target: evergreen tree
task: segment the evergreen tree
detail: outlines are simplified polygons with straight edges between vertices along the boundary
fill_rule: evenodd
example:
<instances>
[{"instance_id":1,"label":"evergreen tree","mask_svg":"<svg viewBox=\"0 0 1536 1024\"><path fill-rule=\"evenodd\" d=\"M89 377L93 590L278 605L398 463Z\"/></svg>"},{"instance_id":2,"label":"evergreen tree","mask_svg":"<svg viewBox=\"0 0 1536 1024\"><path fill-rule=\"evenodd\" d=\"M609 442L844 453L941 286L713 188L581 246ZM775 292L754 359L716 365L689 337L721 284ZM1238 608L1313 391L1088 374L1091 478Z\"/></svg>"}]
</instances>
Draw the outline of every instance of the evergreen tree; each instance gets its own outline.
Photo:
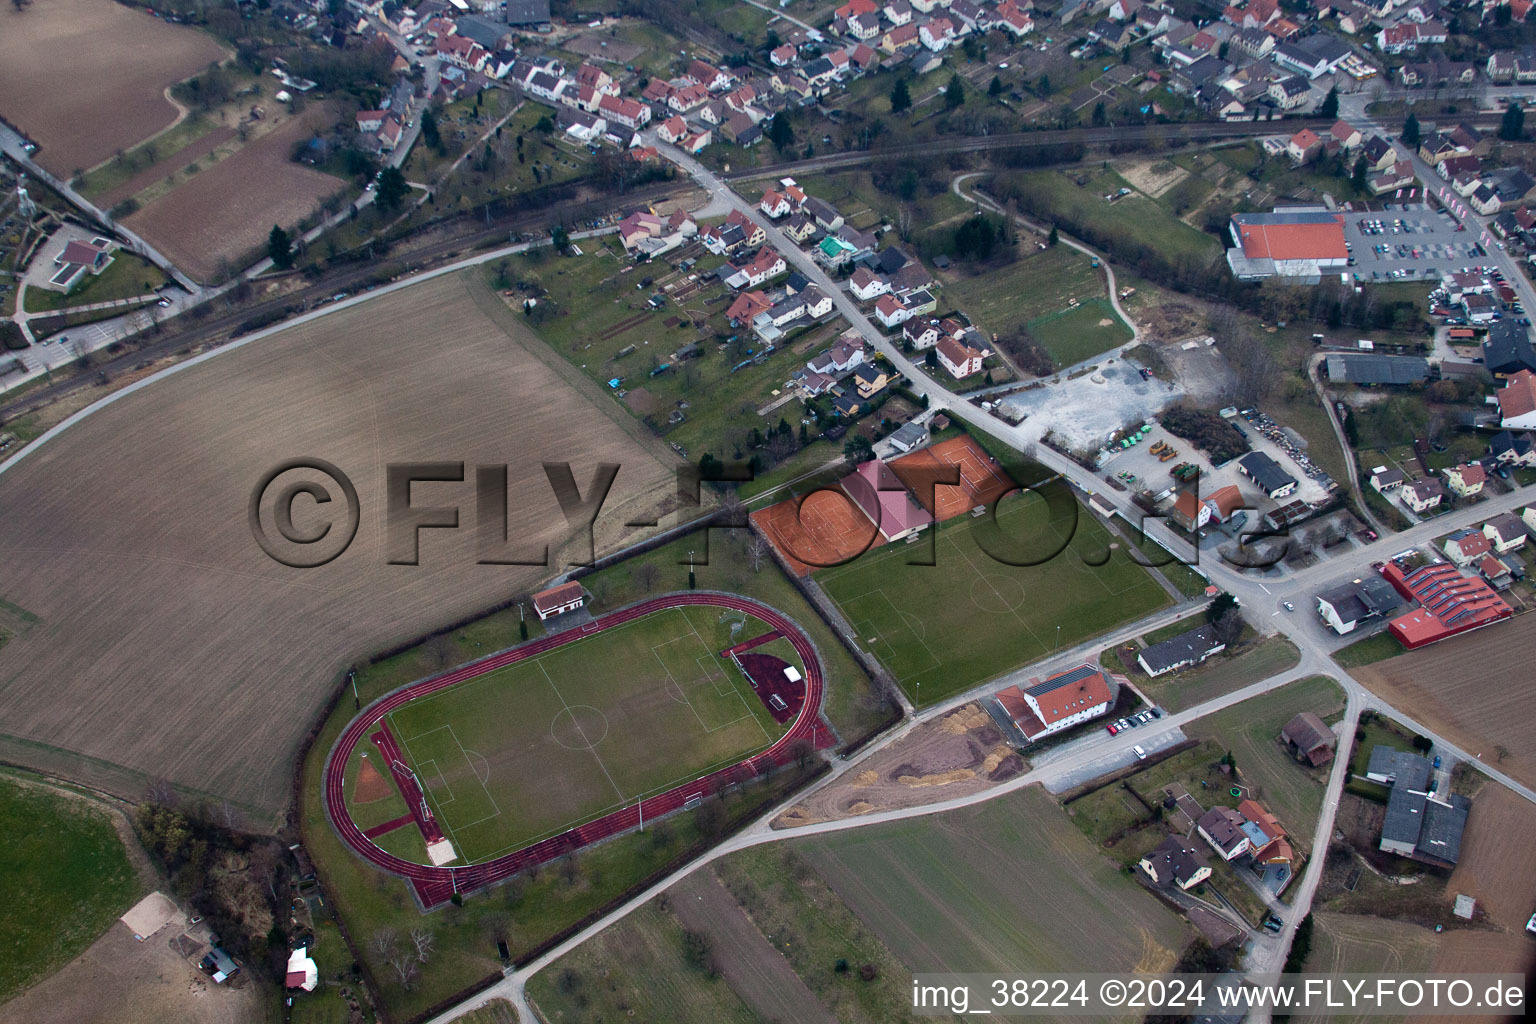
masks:
<instances>
[{"instance_id":1,"label":"evergreen tree","mask_svg":"<svg viewBox=\"0 0 1536 1024\"><path fill-rule=\"evenodd\" d=\"M1363 155L1356 160L1351 179L1352 184L1357 192L1364 192L1368 185L1368 168L1366 159Z\"/></svg>"},{"instance_id":2,"label":"evergreen tree","mask_svg":"<svg viewBox=\"0 0 1536 1024\"><path fill-rule=\"evenodd\" d=\"M999 76L995 75L991 81L988 88L988 95L993 98L998 97L1003 91L1003 84Z\"/></svg>"},{"instance_id":3,"label":"evergreen tree","mask_svg":"<svg viewBox=\"0 0 1536 1024\"><path fill-rule=\"evenodd\" d=\"M431 109L429 108L423 111L421 122L421 139L428 147L438 152L442 152L442 142L436 118Z\"/></svg>"},{"instance_id":4,"label":"evergreen tree","mask_svg":"<svg viewBox=\"0 0 1536 1024\"><path fill-rule=\"evenodd\" d=\"M382 210L391 211L397 208L409 191L409 186L399 168L394 166L387 166L380 174L376 188L376 200Z\"/></svg>"},{"instance_id":5,"label":"evergreen tree","mask_svg":"<svg viewBox=\"0 0 1536 1024\"><path fill-rule=\"evenodd\" d=\"M1499 131L1499 139L1507 141L1518 141L1523 138L1524 114L1522 104L1517 100L1511 102L1506 109L1502 119Z\"/></svg>"},{"instance_id":6,"label":"evergreen tree","mask_svg":"<svg viewBox=\"0 0 1536 1024\"><path fill-rule=\"evenodd\" d=\"M1336 87L1332 87L1329 91L1319 108L1317 116L1330 119L1337 118L1339 107L1338 91Z\"/></svg>"},{"instance_id":7,"label":"evergreen tree","mask_svg":"<svg viewBox=\"0 0 1536 1024\"><path fill-rule=\"evenodd\" d=\"M1413 113L1409 113L1402 128L1400 138L1404 144L1412 148L1417 148L1421 141L1421 129L1417 118Z\"/></svg>"},{"instance_id":8,"label":"evergreen tree","mask_svg":"<svg viewBox=\"0 0 1536 1024\"><path fill-rule=\"evenodd\" d=\"M1059 243L1059 233L1057 227L1053 224L1048 235L1047 242L1048 245L1053 247Z\"/></svg>"},{"instance_id":9,"label":"evergreen tree","mask_svg":"<svg viewBox=\"0 0 1536 1024\"><path fill-rule=\"evenodd\" d=\"M767 136L778 151L782 152L790 147L794 141L794 133L787 114L781 113L774 116L770 121Z\"/></svg>"},{"instance_id":10,"label":"evergreen tree","mask_svg":"<svg viewBox=\"0 0 1536 1024\"><path fill-rule=\"evenodd\" d=\"M911 108L911 98L906 79L900 79L890 93L891 109L893 113L901 113Z\"/></svg>"},{"instance_id":11,"label":"evergreen tree","mask_svg":"<svg viewBox=\"0 0 1536 1024\"><path fill-rule=\"evenodd\" d=\"M290 236L279 225L274 225L269 233L268 246L268 255L277 270L288 270L294 265L294 256Z\"/></svg>"},{"instance_id":12,"label":"evergreen tree","mask_svg":"<svg viewBox=\"0 0 1536 1024\"><path fill-rule=\"evenodd\" d=\"M946 88L945 95L945 105L947 110L953 110L964 104L965 96L963 81L958 73L954 73L951 78Z\"/></svg>"}]
</instances>

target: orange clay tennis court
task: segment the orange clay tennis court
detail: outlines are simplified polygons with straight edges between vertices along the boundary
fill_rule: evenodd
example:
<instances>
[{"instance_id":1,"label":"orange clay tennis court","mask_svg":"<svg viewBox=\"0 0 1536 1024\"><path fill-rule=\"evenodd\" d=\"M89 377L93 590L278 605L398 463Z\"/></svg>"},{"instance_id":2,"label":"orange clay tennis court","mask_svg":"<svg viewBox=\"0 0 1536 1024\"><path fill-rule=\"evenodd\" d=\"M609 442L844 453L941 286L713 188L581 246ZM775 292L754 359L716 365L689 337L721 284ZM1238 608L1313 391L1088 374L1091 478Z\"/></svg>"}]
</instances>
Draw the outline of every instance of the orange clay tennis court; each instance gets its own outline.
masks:
<instances>
[{"instance_id":1,"label":"orange clay tennis court","mask_svg":"<svg viewBox=\"0 0 1536 1024\"><path fill-rule=\"evenodd\" d=\"M916 497L940 523L969 511L979 505L989 505L1017 486L1002 469L969 435L961 435L898 458L890 466L911 487L913 479L911 471L919 468L956 466L960 467L960 484L956 485L939 484L933 487L933 507L929 506L928 497L923 486L914 491Z\"/></svg>"},{"instance_id":2,"label":"orange clay tennis court","mask_svg":"<svg viewBox=\"0 0 1536 1024\"><path fill-rule=\"evenodd\" d=\"M753 513L750 519L783 556L795 574L805 576L819 568L841 563L886 542L869 519L843 491L821 490L806 497L803 504L795 497ZM934 466L960 466L960 485L935 484L931 508L925 494L915 495L940 522L996 500L1016 485L970 436L962 435L894 460L891 468L911 486L912 471Z\"/></svg>"}]
</instances>

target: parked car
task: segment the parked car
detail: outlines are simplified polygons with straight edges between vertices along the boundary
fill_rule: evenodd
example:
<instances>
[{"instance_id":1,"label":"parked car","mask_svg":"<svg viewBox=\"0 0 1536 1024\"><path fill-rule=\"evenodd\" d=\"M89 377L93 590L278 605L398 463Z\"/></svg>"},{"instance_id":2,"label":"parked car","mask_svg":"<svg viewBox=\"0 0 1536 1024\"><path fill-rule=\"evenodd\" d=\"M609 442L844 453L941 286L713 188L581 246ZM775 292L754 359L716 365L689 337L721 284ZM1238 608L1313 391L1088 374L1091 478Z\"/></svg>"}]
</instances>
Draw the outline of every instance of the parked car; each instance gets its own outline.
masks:
<instances>
[{"instance_id":1,"label":"parked car","mask_svg":"<svg viewBox=\"0 0 1536 1024\"><path fill-rule=\"evenodd\" d=\"M1147 754L1143 747L1136 745L1132 749L1138 759L1146 760Z\"/></svg>"},{"instance_id":2,"label":"parked car","mask_svg":"<svg viewBox=\"0 0 1536 1024\"><path fill-rule=\"evenodd\" d=\"M1120 731L1114 723L1108 723L1106 727L1107 732L1112 736L1117 734Z\"/></svg>"}]
</instances>

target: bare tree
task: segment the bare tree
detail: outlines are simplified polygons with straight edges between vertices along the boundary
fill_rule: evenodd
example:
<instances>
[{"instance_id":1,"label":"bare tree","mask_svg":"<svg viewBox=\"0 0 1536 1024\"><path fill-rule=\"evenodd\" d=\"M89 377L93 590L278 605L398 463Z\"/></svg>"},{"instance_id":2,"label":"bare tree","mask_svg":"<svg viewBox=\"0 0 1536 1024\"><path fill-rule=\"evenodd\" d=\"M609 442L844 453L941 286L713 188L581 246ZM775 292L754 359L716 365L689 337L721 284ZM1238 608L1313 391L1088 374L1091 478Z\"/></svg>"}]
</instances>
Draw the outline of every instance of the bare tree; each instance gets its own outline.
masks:
<instances>
[{"instance_id":1,"label":"bare tree","mask_svg":"<svg viewBox=\"0 0 1536 1024\"><path fill-rule=\"evenodd\" d=\"M434 950L435 940L435 934L429 929L423 927L411 928L410 937L418 962L425 963Z\"/></svg>"},{"instance_id":2,"label":"bare tree","mask_svg":"<svg viewBox=\"0 0 1536 1024\"><path fill-rule=\"evenodd\" d=\"M432 636L425 644L425 648L430 664L439 669L447 668L455 663L457 653L451 637L440 633Z\"/></svg>"},{"instance_id":3,"label":"bare tree","mask_svg":"<svg viewBox=\"0 0 1536 1024\"><path fill-rule=\"evenodd\" d=\"M569 885L574 885L580 876L580 864L575 852L563 858L560 862L560 873L563 880Z\"/></svg>"},{"instance_id":4,"label":"bare tree","mask_svg":"<svg viewBox=\"0 0 1536 1024\"><path fill-rule=\"evenodd\" d=\"M1213 625L1213 629L1219 642L1230 647L1236 643L1241 636L1244 627L1244 623L1240 612L1235 609L1229 609L1217 618Z\"/></svg>"},{"instance_id":5,"label":"bare tree","mask_svg":"<svg viewBox=\"0 0 1536 1024\"><path fill-rule=\"evenodd\" d=\"M653 562L642 562L634 569L634 579L643 592L649 593L654 589L659 579L660 572L658 567Z\"/></svg>"},{"instance_id":6,"label":"bare tree","mask_svg":"<svg viewBox=\"0 0 1536 1024\"><path fill-rule=\"evenodd\" d=\"M219 823L225 828L232 831L238 829L242 821L242 817L238 809L227 800L223 800L219 809Z\"/></svg>"},{"instance_id":7,"label":"bare tree","mask_svg":"<svg viewBox=\"0 0 1536 1024\"><path fill-rule=\"evenodd\" d=\"M769 552L768 542L762 536L754 534L747 548L747 552L752 570L756 573L761 571L762 566Z\"/></svg>"},{"instance_id":8,"label":"bare tree","mask_svg":"<svg viewBox=\"0 0 1536 1024\"><path fill-rule=\"evenodd\" d=\"M388 965L395 970L399 983L404 990L411 990L418 975L418 962L408 950L398 949L393 950L387 959Z\"/></svg>"},{"instance_id":9,"label":"bare tree","mask_svg":"<svg viewBox=\"0 0 1536 1024\"><path fill-rule=\"evenodd\" d=\"M175 806L178 801L176 792L169 780L158 776L148 779L145 798L148 803L161 806Z\"/></svg>"},{"instance_id":10,"label":"bare tree","mask_svg":"<svg viewBox=\"0 0 1536 1024\"><path fill-rule=\"evenodd\" d=\"M397 947L397 935L394 929L385 927L375 931L369 941L369 947L380 958L388 959Z\"/></svg>"}]
</instances>

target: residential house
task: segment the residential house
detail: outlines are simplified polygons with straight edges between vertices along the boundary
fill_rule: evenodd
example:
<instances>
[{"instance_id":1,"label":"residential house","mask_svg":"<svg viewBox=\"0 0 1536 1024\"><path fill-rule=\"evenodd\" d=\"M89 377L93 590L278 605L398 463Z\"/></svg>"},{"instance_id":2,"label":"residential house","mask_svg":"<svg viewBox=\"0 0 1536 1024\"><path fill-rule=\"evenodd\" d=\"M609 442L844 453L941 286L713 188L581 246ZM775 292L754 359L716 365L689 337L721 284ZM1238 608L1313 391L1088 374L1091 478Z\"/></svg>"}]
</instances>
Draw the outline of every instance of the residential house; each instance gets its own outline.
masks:
<instances>
[{"instance_id":1,"label":"residential house","mask_svg":"<svg viewBox=\"0 0 1536 1024\"><path fill-rule=\"evenodd\" d=\"M1337 736L1314 712L1304 711L1294 716L1281 730L1280 738L1291 756L1316 768L1333 760L1337 744Z\"/></svg>"},{"instance_id":2,"label":"residential house","mask_svg":"<svg viewBox=\"0 0 1536 1024\"><path fill-rule=\"evenodd\" d=\"M955 25L948 17L936 17L919 27L919 39L922 45L931 51L938 52L949 46L956 37Z\"/></svg>"},{"instance_id":3,"label":"residential house","mask_svg":"<svg viewBox=\"0 0 1536 1024\"><path fill-rule=\"evenodd\" d=\"M874 273L864 266L855 270L849 281L849 290L861 301L871 301L890 291L890 286L884 278Z\"/></svg>"},{"instance_id":4,"label":"residential house","mask_svg":"<svg viewBox=\"0 0 1536 1024\"><path fill-rule=\"evenodd\" d=\"M599 103L599 113L607 120L634 131L649 123L651 119L651 108L631 98L604 95Z\"/></svg>"},{"instance_id":5,"label":"residential house","mask_svg":"<svg viewBox=\"0 0 1536 1024\"><path fill-rule=\"evenodd\" d=\"M728 320L735 324L749 324L760 314L769 310L773 305L765 293L759 290L741 291L727 309Z\"/></svg>"},{"instance_id":6,"label":"residential house","mask_svg":"<svg viewBox=\"0 0 1536 1024\"><path fill-rule=\"evenodd\" d=\"M735 81L734 77L727 72L714 67L705 61L695 59L689 65L685 73L688 78L712 92L723 91L729 89Z\"/></svg>"},{"instance_id":7,"label":"residential house","mask_svg":"<svg viewBox=\"0 0 1536 1024\"><path fill-rule=\"evenodd\" d=\"M781 227L784 234L797 244L803 244L815 234L817 228L813 219L805 213L801 212L793 214Z\"/></svg>"},{"instance_id":8,"label":"residential house","mask_svg":"<svg viewBox=\"0 0 1536 1024\"><path fill-rule=\"evenodd\" d=\"M1427 477L1403 486L1400 491L1400 495L1405 505L1416 514L1421 514L1441 504L1446 492L1445 486L1437 478Z\"/></svg>"},{"instance_id":9,"label":"residential house","mask_svg":"<svg viewBox=\"0 0 1536 1024\"><path fill-rule=\"evenodd\" d=\"M1224 651L1227 645L1218 638L1214 626L1202 625L1196 628L1149 646L1140 651L1137 656L1138 663L1149 676L1154 677L1189 666L1199 664L1212 655Z\"/></svg>"},{"instance_id":10,"label":"residential house","mask_svg":"<svg viewBox=\"0 0 1536 1024\"><path fill-rule=\"evenodd\" d=\"M873 397L885 388L892 378L877 365L866 362L862 362L850 370L849 377L860 397L866 399Z\"/></svg>"},{"instance_id":11,"label":"residential house","mask_svg":"<svg viewBox=\"0 0 1536 1024\"><path fill-rule=\"evenodd\" d=\"M946 332L942 332L937 321L913 318L907 321L902 328L904 341L911 343L914 349L923 350L933 347Z\"/></svg>"},{"instance_id":12,"label":"residential house","mask_svg":"<svg viewBox=\"0 0 1536 1024\"><path fill-rule=\"evenodd\" d=\"M886 293L877 299L875 309L875 316L887 330L891 330L910 319L912 315L898 298Z\"/></svg>"},{"instance_id":13,"label":"residential house","mask_svg":"<svg viewBox=\"0 0 1536 1024\"><path fill-rule=\"evenodd\" d=\"M828 350L814 357L806 363L806 368L813 372L835 375L845 373L864 361L869 349L863 338L856 331L850 330L841 335Z\"/></svg>"},{"instance_id":14,"label":"residential house","mask_svg":"<svg viewBox=\"0 0 1536 1024\"><path fill-rule=\"evenodd\" d=\"M1525 546L1527 534L1520 517L1510 511L1494 516L1483 525L1483 532L1489 541L1495 554L1503 555Z\"/></svg>"},{"instance_id":15,"label":"residential house","mask_svg":"<svg viewBox=\"0 0 1536 1024\"><path fill-rule=\"evenodd\" d=\"M1305 79L1295 75L1272 82L1268 89L1268 95L1282 110L1293 110L1305 104L1312 88Z\"/></svg>"},{"instance_id":16,"label":"residential house","mask_svg":"<svg viewBox=\"0 0 1536 1024\"><path fill-rule=\"evenodd\" d=\"M1293 162L1299 165L1309 162L1317 157L1322 151L1323 145L1321 137L1315 132L1308 128L1304 128L1291 136L1286 147L1288 155Z\"/></svg>"},{"instance_id":17,"label":"residential house","mask_svg":"<svg viewBox=\"0 0 1536 1024\"><path fill-rule=\"evenodd\" d=\"M1479 530L1469 528L1453 532L1442 545L1444 551L1454 564L1460 567L1466 567L1488 555L1492 549L1489 537Z\"/></svg>"},{"instance_id":18,"label":"residential house","mask_svg":"<svg viewBox=\"0 0 1536 1024\"><path fill-rule=\"evenodd\" d=\"M843 218L831 205L816 197L807 197L802 204L802 210L809 216L814 219L817 225L826 232L834 232L843 226L844 222Z\"/></svg>"},{"instance_id":19,"label":"residential house","mask_svg":"<svg viewBox=\"0 0 1536 1024\"><path fill-rule=\"evenodd\" d=\"M1196 823L1198 832L1225 861L1230 862L1252 849L1252 843L1242 827L1245 820L1237 811L1229 807L1217 806L1205 812Z\"/></svg>"},{"instance_id":20,"label":"residential house","mask_svg":"<svg viewBox=\"0 0 1536 1024\"><path fill-rule=\"evenodd\" d=\"M1336 634L1343 635L1352 632L1362 624L1375 618L1382 617L1396 610L1404 603L1397 591L1378 575L1368 575L1318 593L1315 597L1318 615Z\"/></svg>"},{"instance_id":21,"label":"residential house","mask_svg":"<svg viewBox=\"0 0 1536 1024\"><path fill-rule=\"evenodd\" d=\"M1461 497L1470 497L1479 494L1482 490L1487 478L1486 470L1478 463L1463 463L1445 471L1446 480L1451 491Z\"/></svg>"},{"instance_id":22,"label":"residential house","mask_svg":"<svg viewBox=\"0 0 1536 1024\"><path fill-rule=\"evenodd\" d=\"M911 5L905 0L888 0L882 9L885 16L893 25L899 26L904 25L912 20L913 12Z\"/></svg>"},{"instance_id":23,"label":"residential house","mask_svg":"<svg viewBox=\"0 0 1536 1024\"><path fill-rule=\"evenodd\" d=\"M894 54L903 50L914 48L920 45L919 31L917 25L910 23L903 26L893 27L880 38L879 48L886 53Z\"/></svg>"},{"instance_id":24,"label":"residential house","mask_svg":"<svg viewBox=\"0 0 1536 1024\"><path fill-rule=\"evenodd\" d=\"M1010 0L1004 0L995 9L995 26L1020 39L1034 30L1034 22L1031 15Z\"/></svg>"},{"instance_id":25,"label":"residential house","mask_svg":"<svg viewBox=\"0 0 1536 1024\"><path fill-rule=\"evenodd\" d=\"M1493 436L1489 443L1489 453L1496 464L1527 467L1536 466L1536 439L1528 432L1517 434L1507 429Z\"/></svg>"},{"instance_id":26,"label":"residential house","mask_svg":"<svg viewBox=\"0 0 1536 1024\"><path fill-rule=\"evenodd\" d=\"M813 251L813 258L830 269L838 268L849 262L856 256L858 251L856 246L834 235L826 235L817 245ZM884 295L882 299L891 297Z\"/></svg>"},{"instance_id":27,"label":"residential house","mask_svg":"<svg viewBox=\"0 0 1536 1024\"><path fill-rule=\"evenodd\" d=\"M786 264L782 256L773 248L764 246L752 258L724 280L727 286L738 290L756 287L786 270Z\"/></svg>"},{"instance_id":28,"label":"residential house","mask_svg":"<svg viewBox=\"0 0 1536 1024\"><path fill-rule=\"evenodd\" d=\"M955 379L959 380L981 371L984 357L983 352L953 338L946 336L938 341L935 349L938 363Z\"/></svg>"},{"instance_id":29,"label":"residential house","mask_svg":"<svg viewBox=\"0 0 1536 1024\"><path fill-rule=\"evenodd\" d=\"M1189 890L1209 879L1212 870L1201 854L1177 835L1168 835L1138 862L1139 869L1158 886L1177 885L1180 890Z\"/></svg>"},{"instance_id":30,"label":"residential house","mask_svg":"<svg viewBox=\"0 0 1536 1024\"><path fill-rule=\"evenodd\" d=\"M1343 120L1338 120L1329 131L1329 134L1338 145L1341 150L1347 153L1361 144L1363 140L1361 132Z\"/></svg>"},{"instance_id":31,"label":"residential house","mask_svg":"<svg viewBox=\"0 0 1536 1024\"><path fill-rule=\"evenodd\" d=\"M675 115L662 123L657 130L657 137L668 144L676 144L688 134L690 130L681 116Z\"/></svg>"},{"instance_id":32,"label":"residential house","mask_svg":"<svg viewBox=\"0 0 1536 1024\"><path fill-rule=\"evenodd\" d=\"M776 220L793 212L793 208L787 196L776 190L771 188L765 191L759 202L759 209L764 215Z\"/></svg>"}]
</instances>

